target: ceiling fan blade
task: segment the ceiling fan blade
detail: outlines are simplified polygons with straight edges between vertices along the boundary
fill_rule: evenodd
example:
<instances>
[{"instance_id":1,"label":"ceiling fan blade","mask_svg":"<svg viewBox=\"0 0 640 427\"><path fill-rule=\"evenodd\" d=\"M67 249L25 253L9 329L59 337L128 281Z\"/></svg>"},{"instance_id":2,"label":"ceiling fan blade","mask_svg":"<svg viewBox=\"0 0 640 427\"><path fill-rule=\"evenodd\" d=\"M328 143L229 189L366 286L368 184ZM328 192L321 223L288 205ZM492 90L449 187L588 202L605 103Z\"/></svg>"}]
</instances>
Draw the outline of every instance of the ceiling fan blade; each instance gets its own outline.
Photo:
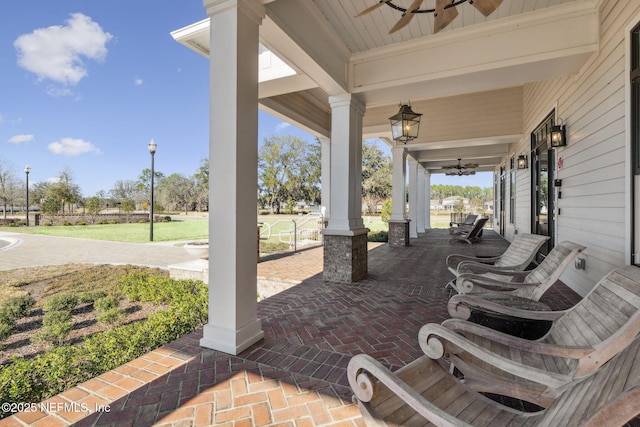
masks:
<instances>
[{"instance_id":1,"label":"ceiling fan blade","mask_svg":"<svg viewBox=\"0 0 640 427\"><path fill-rule=\"evenodd\" d=\"M413 11L419 8L423 1L424 0L414 0L411 4L406 10L398 21L391 29L388 34L391 34L399 30L409 24L412 19L413 19L414 15Z\"/></svg>"},{"instance_id":2,"label":"ceiling fan blade","mask_svg":"<svg viewBox=\"0 0 640 427\"><path fill-rule=\"evenodd\" d=\"M468 3L470 3L481 13L486 17L492 13L499 7L503 0L472 0Z\"/></svg>"},{"instance_id":3,"label":"ceiling fan blade","mask_svg":"<svg viewBox=\"0 0 640 427\"><path fill-rule=\"evenodd\" d=\"M455 6L450 7L445 9L445 5L446 6L452 2L449 0L436 0L436 4L434 16L434 34L437 33L446 27L458 16L458 12Z\"/></svg>"},{"instance_id":4,"label":"ceiling fan blade","mask_svg":"<svg viewBox=\"0 0 640 427\"><path fill-rule=\"evenodd\" d=\"M359 17L367 14L377 9L387 2L385 1L387 0L380 0L378 3L373 5L362 11L353 17Z\"/></svg>"},{"instance_id":5,"label":"ceiling fan blade","mask_svg":"<svg viewBox=\"0 0 640 427\"><path fill-rule=\"evenodd\" d=\"M463 168L470 168L468 169L477 168L478 166L478 164L472 163L468 163L464 165L463 164Z\"/></svg>"}]
</instances>

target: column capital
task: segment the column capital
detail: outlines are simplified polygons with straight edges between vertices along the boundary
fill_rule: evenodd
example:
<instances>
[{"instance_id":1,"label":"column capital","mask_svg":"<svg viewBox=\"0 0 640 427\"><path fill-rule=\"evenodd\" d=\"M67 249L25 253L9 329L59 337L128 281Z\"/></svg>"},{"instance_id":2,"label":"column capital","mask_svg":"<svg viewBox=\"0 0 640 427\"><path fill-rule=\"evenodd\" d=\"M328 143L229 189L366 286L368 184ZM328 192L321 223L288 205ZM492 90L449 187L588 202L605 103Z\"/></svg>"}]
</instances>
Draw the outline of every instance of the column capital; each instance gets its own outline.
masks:
<instances>
[{"instance_id":1,"label":"column capital","mask_svg":"<svg viewBox=\"0 0 640 427\"><path fill-rule=\"evenodd\" d=\"M406 147L402 146L394 146L390 148L393 156L403 155L406 156L407 152L407 151Z\"/></svg>"},{"instance_id":2,"label":"column capital","mask_svg":"<svg viewBox=\"0 0 640 427\"><path fill-rule=\"evenodd\" d=\"M350 106L351 107L360 113L360 115L364 115L365 109L366 109L364 103L357 97L349 93L339 95L329 96L328 100L331 108L334 108L346 106Z\"/></svg>"},{"instance_id":3,"label":"column capital","mask_svg":"<svg viewBox=\"0 0 640 427\"><path fill-rule=\"evenodd\" d=\"M210 17L228 10L236 8L242 10L258 24L261 23L266 14L266 10L263 4L258 0L203 0L203 5L206 10L208 16Z\"/></svg>"}]
</instances>

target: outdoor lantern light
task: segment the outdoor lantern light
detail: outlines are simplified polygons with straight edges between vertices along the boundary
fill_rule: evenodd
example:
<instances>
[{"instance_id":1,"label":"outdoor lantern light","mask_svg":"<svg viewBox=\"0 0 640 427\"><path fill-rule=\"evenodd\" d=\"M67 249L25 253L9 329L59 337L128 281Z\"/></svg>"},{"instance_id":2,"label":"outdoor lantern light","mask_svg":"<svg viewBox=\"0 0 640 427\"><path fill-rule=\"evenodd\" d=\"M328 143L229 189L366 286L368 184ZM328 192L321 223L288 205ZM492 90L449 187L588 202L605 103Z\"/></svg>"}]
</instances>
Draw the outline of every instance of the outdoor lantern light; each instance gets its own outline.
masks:
<instances>
[{"instance_id":1,"label":"outdoor lantern light","mask_svg":"<svg viewBox=\"0 0 640 427\"><path fill-rule=\"evenodd\" d=\"M151 155L151 192L150 199L151 203L150 208L150 241L153 241L153 235L154 213L154 156L157 149L157 145L152 138L148 145L148 149Z\"/></svg>"},{"instance_id":2,"label":"outdoor lantern light","mask_svg":"<svg viewBox=\"0 0 640 427\"><path fill-rule=\"evenodd\" d=\"M26 175L26 225L28 228L29 224L29 174L31 170L30 166L26 165L24 168L24 171Z\"/></svg>"},{"instance_id":3,"label":"outdoor lantern light","mask_svg":"<svg viewBox=\"0 0 640 427\"><path fill-rule=\"evenodd\" d=\"M527 169L528 167L528 159L526 155L519 155L517 161L517 169Z\"/></svg>"},{"instance_id":4,"label":"outdoor lantern light","mask_svg":"<svg viewBox=\"0 0 640 427\"><path fill-rule=\"evenodd\" d=\"M551 127L550 136L550 146L553 148L564 146L567 144L566 137L566 129L561 119L559 125L555 125Z\"/></svg>"},{"instance_id":5,"label":"outdoor lantern light","mask_svg":"<svg viewBox=\"0 0 640 427\"><path fill-rule=\"evenodd\" d=\"M406 104L401 104L399 112L395 115L389 118L391 124L392 134L392 138L396 141L406 144L407 142L417 138L422 114L416 113L411 110L411 106Z\"/></svg>"}]
</instances>

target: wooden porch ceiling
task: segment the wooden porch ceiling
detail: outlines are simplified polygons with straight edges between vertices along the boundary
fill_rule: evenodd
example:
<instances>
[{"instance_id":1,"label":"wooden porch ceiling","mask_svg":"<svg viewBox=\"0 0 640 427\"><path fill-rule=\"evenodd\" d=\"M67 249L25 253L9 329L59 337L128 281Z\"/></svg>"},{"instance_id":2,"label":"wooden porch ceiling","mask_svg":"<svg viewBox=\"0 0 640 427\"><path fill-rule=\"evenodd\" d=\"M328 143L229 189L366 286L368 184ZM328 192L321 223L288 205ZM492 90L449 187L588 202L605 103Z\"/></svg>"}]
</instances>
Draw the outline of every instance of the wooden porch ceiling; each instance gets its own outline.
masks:
<instances>
[{"instance_id":1,"label":"wooden porch ceiling","mask_svg":"<svg viewBox=\"0 0 640 427\"><path fill-rule=\"evenodd\" d=\"M439 169L438 162L450 163L460 157L483 165L483 169L492 170L498 165L493 162L508 154L508 146L522 138L522 117L514 117L522 107L522 86L529 82L575 74L599 47L598 13L595 0L507 0L487 19L466 3L457 7L461 15L445 30L435 35L431 31L432 15L416 17L410 25L391 36L386 34L390 26L384 23L396 19L397 11L384 6L366 19L352 18L356 11L366 8L373 0L356 0L349 2L334 0L316 0L309 2L294 0L262 0L267 11L260 30L261 42L294 70L296 75L260 82L260 104L263 109L318 136L331 136L329 96L352 92L366 104L363 133L365 137L377 137L390 141L389 117L397 112L399 102L411 101L415 111L425 114L420 137L407 147L411 155L432 171ZM177 41L204 56L208 56L209 46L208 19L171 33ZM479 145L496 154L482 159L471 151ZM477 115L491 109L495 113L488 122ZM494 103L489 105L482 101L490 97Z\"/></svg>"}]
</instances>

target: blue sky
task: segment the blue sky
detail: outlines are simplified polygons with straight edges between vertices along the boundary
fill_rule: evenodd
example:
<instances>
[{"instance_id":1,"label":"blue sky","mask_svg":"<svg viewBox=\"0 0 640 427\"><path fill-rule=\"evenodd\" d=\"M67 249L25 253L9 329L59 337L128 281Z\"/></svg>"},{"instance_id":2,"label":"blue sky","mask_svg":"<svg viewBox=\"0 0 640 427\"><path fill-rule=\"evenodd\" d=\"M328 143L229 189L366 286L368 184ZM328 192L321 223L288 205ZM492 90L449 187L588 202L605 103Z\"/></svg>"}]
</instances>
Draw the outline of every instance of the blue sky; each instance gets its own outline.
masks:
<instances>
[{"instance_id":1,"label":"blue sky","mask_svg":"<svg viewBox=\"0 0 640 427\"><path fill-rule=\"evenodd\" d=\"M141 171L151 166L147 145L152 138L158 145L154 167L166 175L177 173L190 175L197 171L200 159L208 156L208 60L175 42L169 32L206 18L201 0L55 0L31 0L27 1L3 1L0 5L0 15L4 18L0 31L0 159L20 177L24 177L23 166L31 165L30 182L46 181L68 168L85 197L102 190L108 191L117 180L137 179ZM261 111L260 116L259 140L274 135L294 135L312 141L312 136ZM487 185L476 179L468 184L457 178L449 183L464 185L491 186L490 175ZM439 183L440 177L434 176L433 183Z\"/></svg>"}]
</instances>

